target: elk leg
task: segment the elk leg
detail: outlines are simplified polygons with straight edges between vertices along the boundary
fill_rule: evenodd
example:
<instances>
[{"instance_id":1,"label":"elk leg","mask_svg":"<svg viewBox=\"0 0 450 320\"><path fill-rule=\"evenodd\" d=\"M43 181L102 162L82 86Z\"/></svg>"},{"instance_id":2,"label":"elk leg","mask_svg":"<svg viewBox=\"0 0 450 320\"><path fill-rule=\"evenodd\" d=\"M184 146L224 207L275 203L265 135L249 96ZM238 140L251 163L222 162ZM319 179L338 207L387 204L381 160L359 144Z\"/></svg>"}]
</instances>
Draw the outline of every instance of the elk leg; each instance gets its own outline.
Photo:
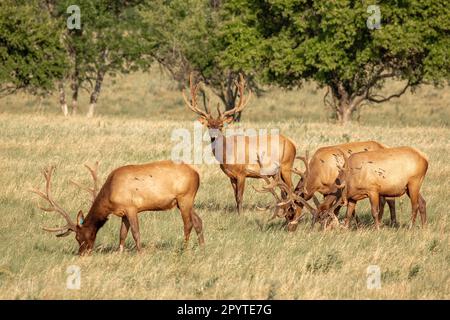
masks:
<instances>
[{"instance_id":1,"label":"elk leg","mask_svg":"<svg viewBox=\"0 0 450 320\"><path fill-rule=\"evenodd\" d=\"M288 231L292 232L296 230L298 225L298 223L300 219L302 216L302 209L299 207L298 206L295 210L295 212L293 218L289 221L288 226Z\"/></svg>"},{"instance_id":2,"label":"elk leg","mask_svg":"<svg viewBox=\"0 0 450 320\"><path fill-rule=\"evenodd\" d=\"M386 200L388 204L390 212L391 224L393 226L397 226L396 214L395 205L395 199L390 199Z\"/></svg>"},{"instance_id":3,"label":"elk leg","mask_svg":"<svg viewBox=\"0 0 450 320\"><path fill-rule=\"evenodd\" d=\"M384 210L386 202L386 201L385 197L381 196L380 195L379 208L379 220L381 223L384 214Z\"/></svg>"},{"instance_id":4,"label":"elk leg","mask_svg":"<svg viewBox=\"0 0 450 320\"><path fill-rule=\"evenodd\" d=\"M230 181L232 185L235 197L237 196L237 180L233 178L230 178Z\"/></svg>"},{"instance_id":5,"label":"elk leg","mask_svg":"<svg viewBox=\"0 0 450 320\"><path fill-rule=\"evenodd\" d=\"M120 230L120 234L119 251L121 254L124 250L124 246L125 242L128 232L130 225L130 224L127 217L125 216L123 216Z\"/></svg>"},{"instance_id":6,"label":"elk leg","mask_svg":"<svg viewBox=\"0 0 450 320\"><path fill-rule=\"evenodd\" d=\"M377 229L378 230L380 229L379 210L379 194L377 193L373 193L369 194L369 200L370 200L372 216L373 216L375 222L375 226Z\"/></svg>"},{"instance_id":7,"label":"elk leg","mask_svg":"<svg viewBox=\"0 0 450 320\"><path fill-rule=\"evenodd\" d=\"M427 224L426 211L426 202L424 198L419 193L419 210L421 218L422 227L426 225Z\"/></svg>"},{"instance_id":8,"label":"elk leg","mask_svg":"<svg viewBox=\"0 0 450 320\"><path fill-rule=\"evenodd\" d=\"M137 212L128 212L126 215L128 220L130 224L132 234L136 244L137 251L140 252L141 250L140 234L139 227L139 223L137 215Z\"/></svg>"},{"instance_id":9,"label":"elk leg","mask_svg":"<svg viewBox=\"0 0 450 320\"><path fill-rule=\"evenodd\" d=\"M237 208L238 208L238 202L237 185L237 180L234 178L230 178L230 181L233 188L234 194L235 199Z\"/></svg>"},{"instance_id":10,"label":"elk leg","mask_svg":"<svg viewBox=\"0 0 450 320\"><path fill-rule=\"evenodd\" d=\"M204 245L203 227L202 220L195 212L193 208L191 211L192 220L194 225L194 228L197 234L198 238L199 245Z\"/></svg>"},{"instance_id":11,"label":"elk leg","mask_svg":"<svg viewBox=\"0 0 450 320\"><path fill-rule=\"evenodd\" d=\"M237 185L236 198L238 214L241 214L243 205L242 206L244 190L245 186L245 177L242 178L238 178L237 181Z\"/></svg>"},{"instance_id":12,"label":"elk leg","mask_svg":"<svg viewBox=\"0 0 450 320\"><path fill-rule=\"evenodd\" d=\"M291 173L292 163L291 163L287 166L282 166L281 169L281 178L283 182L285 182L289 189L292 189L292 184ZM283 191L282 190L281 194L284 199L286 197L286 193Z\"/></svg>"},{"instance_id":13,"label":"elk leg","mask_svg":"<svg viewBox=\"0 0 450 320\"><path fill-rule=\"evenodd\" d=\"M193 226L193 219L192 215L193 207L193 199L182 199L178 200L178 209L180 210L183 221L184 229L184 247L186 248L188 243Z\"/></svg>"},{"instance_id":14,"label":"elk leg","mask_svg":"<svg viewBox=\"0 0 450 320\"><path fill-rule=\"evenodd\" d=\"M346 217L344 226L347 228L351 227L350 226L351 221L354 215L355 215L355 211L356 203L355 201L350 200L348 201Z\"/></svg>"},{"instance_id":15,"label":"elk leg","mask_svg":"<svg viewBox=\"0 0 450 320\"><path fill-rule=\"evenodd\" d=\"M337 217L339 217L339 212L342 206L339 206L335 208L334 211L334 215Z\"/></svg>"},{"instance_id":16,"label":"elk leg","mask_svg":"<svg viewBox=\"0 0 450 320\"><path fill-rule=\"evenodd\" d=\"M356 226L357 229L361 223L360 224L360 220L357 214L356 215L356 211L353 212L353 217L355 218ZM356 207L356 202L355 205Z\"/></svg>"},{"instance_id":17,"label":"elk leg","mask_svg":"<svg viewBox=\"0 0 450 320\"><path fill-rule=\"evenodd\" d=\"M411 203L412 216L411 221L410 228L414 227L417 214L419 210L419 196L420 198L419 190L419 186L415 183L409 183L407 187L408 190L407 195L409 196Z\"/></svg>"}]
</instances>

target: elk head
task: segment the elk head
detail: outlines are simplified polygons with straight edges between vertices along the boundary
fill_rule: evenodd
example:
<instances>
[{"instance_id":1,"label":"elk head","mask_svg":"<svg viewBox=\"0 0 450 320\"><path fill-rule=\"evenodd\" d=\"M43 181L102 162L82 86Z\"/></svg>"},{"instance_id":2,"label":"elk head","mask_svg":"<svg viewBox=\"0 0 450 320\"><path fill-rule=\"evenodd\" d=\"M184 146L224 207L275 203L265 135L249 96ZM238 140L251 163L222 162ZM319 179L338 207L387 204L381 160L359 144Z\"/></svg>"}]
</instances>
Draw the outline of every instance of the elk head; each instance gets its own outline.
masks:
<instances>
[{"instance_id":1,"label":"elk head","mask_svg":"<svg viewBox=\"0 0 450 320\"><path fill-rule=\"evenodd\" d=\"M208 128L210 132L210 134L218 131L222 131L225 124L233 123L235 114L241 112L247 105L251 96L251 90L247 97L244 96L245 88L246 83L242 74L239 74L239 81L235 81L236 90L238 91L239 95L238 102L232 109L222 112L218 103L217 110L218 114L216 118L212 116L209 104L209 100L204 104L205 110L204 111L198 107L197 97L201 82L194 84L193 75L191 72L190 79L190 93L191 99L189 100L184 91L182 93L186 105L190 110L199 115L198 121Z\"/></svg>"},{"instance_id":2,"label":"elk head","mask_svg":"<svg viewBox=\"0 0 450 320\"><path fill-rule=\"evenodd\" d=\"M299 175L300 179L297 185L294 190L294 193L303 199L308 194L307 189L307 180L310 173L309 156L309 151L305 151L305 156L297 156L296 159L299 159L304 163L305 167L305 171L303 172L297 168L293 168L291 171L295 174ZM316 219L318 218L318 213L319 213L318 209L320 204L316 196L312 194L313 201L317 209L314 211L312 224L314 224Z\"/></svg>"},{"instance_id":3,"label":"elk head","mask_svg":"<svg viewBox=\"0 0 450 320\"><path fill-rule=\"evenodd\" d=\"M336 165L339 170L338 176L336 179L332 189L332 193L326 196L322 204L319 205L318 209L318 213L316 218L325 228L332 220L339 226L339 222L334 212L335 209L340 206L347 206L347 197L346 178L348 171L347 158L343 152L344 165L342 166L337 160Z\"/></svg>"},{"instance_id":4,"label":"elk head","mask_svg":"<svg viewBox=\"0 0 450 320\"><path fill-rule=\"evenodd\" d=\"M315 216L317 211L305 200L294 192L289 187L281 178L280 170L278 170L275 175L269 176L263 175L253 172L252 173L263 179L267 183L260 189L253 187L257 192L270 193L274 196L275 202L262 210L273 209L273 213L269 220L269 221L277 217L285 218L288 222L288 231L296 231L299 220L302 218L300 203L308 209ZM281 196L276 192L275 188L279 188L281 192Z\"/></svg>"},{"instance_id":5,"label":"elk head","mask_svg":"<svg viewBox=\"0 0 450 320\"><path fill-rule=\"evenodd\" d=\"M82 210L79 211L76 218L76 223L71 219L69 213L60 206L54 199L52 195L51 182L52 176L56 166L49 166L43 170L43 173L46 183L45 191L41 191L40 189L36 188L31 189L30 191L36 194L47 202L48 202L48 206L44 207L45 206L37 205L40 209L46 212L55 212L60 214L66 221L66 225L61 227L43 227L43 230L50 232L55 232L57 237L65 237L74 231L75 237L79 244L79 254L82 255L88 253L92 250L95 241L96 233L91 227L84 224L85 219ZM95 199L97 195L98 188L96 171L98 166L97 162L94 168L87 165L85 165L90 172L94 181L94 187L90 188L84 187L77 183L71 182L88 191L92 194L92 198Z\"/></svg>"}]
</instances>

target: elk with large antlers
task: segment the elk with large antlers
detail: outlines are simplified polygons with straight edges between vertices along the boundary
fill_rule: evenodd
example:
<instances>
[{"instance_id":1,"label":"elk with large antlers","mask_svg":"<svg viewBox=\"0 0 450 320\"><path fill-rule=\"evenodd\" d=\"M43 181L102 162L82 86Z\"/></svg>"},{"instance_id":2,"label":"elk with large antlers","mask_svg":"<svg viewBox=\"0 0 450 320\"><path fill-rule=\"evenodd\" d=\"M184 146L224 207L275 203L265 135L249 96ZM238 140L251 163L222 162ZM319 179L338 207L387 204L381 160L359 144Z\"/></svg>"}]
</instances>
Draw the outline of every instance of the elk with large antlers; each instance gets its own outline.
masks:
<instances>
[{"instance_id":1,"label":"elk with large antlers","mask_svg":"<svg viewBox=\"0 0 450 320\"><path fill-rule=\"evenodd\" d=\"M259 154L266 154L265 163L266 167L271 168L280 167L281 178L290 188L292 187L291 172L296 154L296 147L292 140L280 134L272 135L263 134L255 136L229 135L225 135L223 132L224 125L233 122L236 114L241 112L248 104L251 94L245 97L245 80L240 74L239 81L235 83L239 98L237 103L233 109L222 112L217 105L218 116L213 118L208 104L205 104L205 111L198 107L197 98L200 87L200 83L194 84L192 73L190 80L190 99L183 93L183 97L188 108L200 116L198 120L208 129L212 144L212 150L215 157L218 161L222 170L230 179L234 192L238 213L242 213L242 204L246 178L260 178L256 173L260 172L261 167L256 160Z\"/></svg>"},{"instance_id":2,"label":"elk with large antlers","mask_svg":"<svg viewBox=\"0 0 450 320\"><path fill-rule=\"evenodd\" d=\"M342 194L341 198L335 201L342 201L343 205L347 204L347 215L345 224L348 226L353 216L357 201L367 198L370 200L372 215L374 219L376 228L379 229L382 213L379 209L380 197L400 197L406 193L410 198L412 210L411 226L414 226L417 213L420 212L422 226L426 225L426 203L424 199L420 194L420 190L428 168L428 159L424 154L416 149L409 147L397 147L353 154L346 160L344 166L340 168L340 172L335 184L336 188L342 189ZM330 204L327 204L323 208L325 211Z\"/></svg>"},{"instance_id":3,"label":"elk with large antlers","mask_svg":"<svg viewBox=\"0 0 450 320\"><path fill-rule=\"evenodd\" d=\"M315 217L317 211L298 195L294 193L292 189L283 181L279 170L274 174L269 176L254 172L253 174L264 180L267 184L259 188L254 187L255 191L262 193L270 193L275 197L275 202L262 210L273 209L273 213L269 220L269 221L277 217L285 218L288 224L288 231L295 231L302 216L301 211L302 207L306 206ZM276 190L277 188L281 191L279 196ZM299 202L303 206L299 206Z\"/></svg>"},{"instance_id":4,"label":"elk with large antlers","mask_svg":"<svg viewBox=\"0 0 450 320\"><path fill-rule=\"evenodd\" d=\"M319 148L309 161L308 152L305 157L297 157L305 163L305 171L302 172L297 169L292 170L301 177L295 189L296 193L306 200L313 198L315 203L318 208L317 212L321 212L323 208L330 207L340 196L340 190L336 187L335 182L339 174L339 166L343 165L346 157L356 153L379 150L387 148L382 144L375 141L365 141L361 142L354 142ZM380 209L381 215L384 210L385 201L389 206L391 217L391 224L396 225L395 203L395 199L387 199L380 197ZM319 206L319 202L315 196L316 191L323 195L325 199L323 203ZM341 205L334 207L334 214L338 216ZM313 217L313 224L314 222L317 217ZM357 222L359 218L356 216ZM303 204L299 203L300 207Z\"/></svg>"},{"instance_id":5,"label":"elk with large antlers","mask_svg":"<svg viewBox=\"0 0 450 320\"><path fill-rule=\"evenodd\" d=\"M94 180L94 188L84 188L92 194L94 200L86 217L79 211L76 222L72 221L68 212L61 207L53 198L51 190L51 181L55 166L44 169L44 174L46 185L45 191L35 188L31 190L49 203L48 207L38 206L43 210L49 212L56 212L63 216L67 223L64 227L43 229L50 232L58 232L57 237L67 236L73 231L79 244L79 255L89 253L93 248L97 233L107 220L110 214L116 215L122 219L120 234L119 250L123 251L126 237L130 227L138 252L141 248L138 214L143 211L159 211L168 210L176 206L180 210L184 225L185 244L188 240L193 226L196 230L201 246L204 242L202 230L202 221L194 210L194 201L199 185L200 178L198 172L187 164L168 161L159 161L147 164L123 166L112 171L98 193L96 167L88 167Z\"/></svg>"}]
</instances>

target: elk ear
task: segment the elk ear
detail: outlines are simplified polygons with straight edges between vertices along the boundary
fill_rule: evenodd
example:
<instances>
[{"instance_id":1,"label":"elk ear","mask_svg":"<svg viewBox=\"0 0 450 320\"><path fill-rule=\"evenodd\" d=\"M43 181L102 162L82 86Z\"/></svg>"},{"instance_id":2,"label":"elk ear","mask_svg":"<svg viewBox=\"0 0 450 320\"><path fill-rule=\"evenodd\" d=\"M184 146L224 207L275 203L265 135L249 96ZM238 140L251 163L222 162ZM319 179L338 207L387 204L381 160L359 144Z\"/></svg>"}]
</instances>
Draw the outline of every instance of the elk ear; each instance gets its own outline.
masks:
<instances>
[{"instance_id":1,"label":"elk ear","mask_svg":"<svg viewBox=\"0 0 450 320\"><path fill-rule=\"evenodd\" d=\"M208 122L206 118L201 116L201 117L198 118L198 121L203 125L207 125Z\"/></svg>"},{"instance_id":2,"label":"elk ear","mask_svg":"<svg viewBox=\"0 0 450 320\"><path fill-rule=\"evenodd\" d=\"M80 210L77 215L77 224L80 228L81 227L84 221L84 215L82 210Z\"/></svg>"}]
</instances>

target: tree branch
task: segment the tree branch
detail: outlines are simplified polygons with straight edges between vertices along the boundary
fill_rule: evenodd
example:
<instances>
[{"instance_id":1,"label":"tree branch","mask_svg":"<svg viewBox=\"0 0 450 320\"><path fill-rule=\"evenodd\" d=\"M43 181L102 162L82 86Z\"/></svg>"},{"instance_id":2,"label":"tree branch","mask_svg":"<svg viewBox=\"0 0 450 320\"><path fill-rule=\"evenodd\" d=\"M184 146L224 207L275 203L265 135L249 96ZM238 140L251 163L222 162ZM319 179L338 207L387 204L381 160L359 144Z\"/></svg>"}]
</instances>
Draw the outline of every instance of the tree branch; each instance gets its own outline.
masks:
<instances>
[{"instance_id":1,"label":"tree branch","mask_svg":"<svg viewBox=\"0 0 450 320\"><path fill-rule=\"evenodd\" d=\"M403 88L403 89L398 92L387 97L383 97L378 95L372 95L372 96L368 94L367 95L366 99L371 102L378 103L380 103L388 101L392 99L393 98L398 98L405 93L408 88L409 88L411 84L410 80L409 79L407 83ZM379 99L375 97L380 97Z\"/></svg>"}]
</instances>

